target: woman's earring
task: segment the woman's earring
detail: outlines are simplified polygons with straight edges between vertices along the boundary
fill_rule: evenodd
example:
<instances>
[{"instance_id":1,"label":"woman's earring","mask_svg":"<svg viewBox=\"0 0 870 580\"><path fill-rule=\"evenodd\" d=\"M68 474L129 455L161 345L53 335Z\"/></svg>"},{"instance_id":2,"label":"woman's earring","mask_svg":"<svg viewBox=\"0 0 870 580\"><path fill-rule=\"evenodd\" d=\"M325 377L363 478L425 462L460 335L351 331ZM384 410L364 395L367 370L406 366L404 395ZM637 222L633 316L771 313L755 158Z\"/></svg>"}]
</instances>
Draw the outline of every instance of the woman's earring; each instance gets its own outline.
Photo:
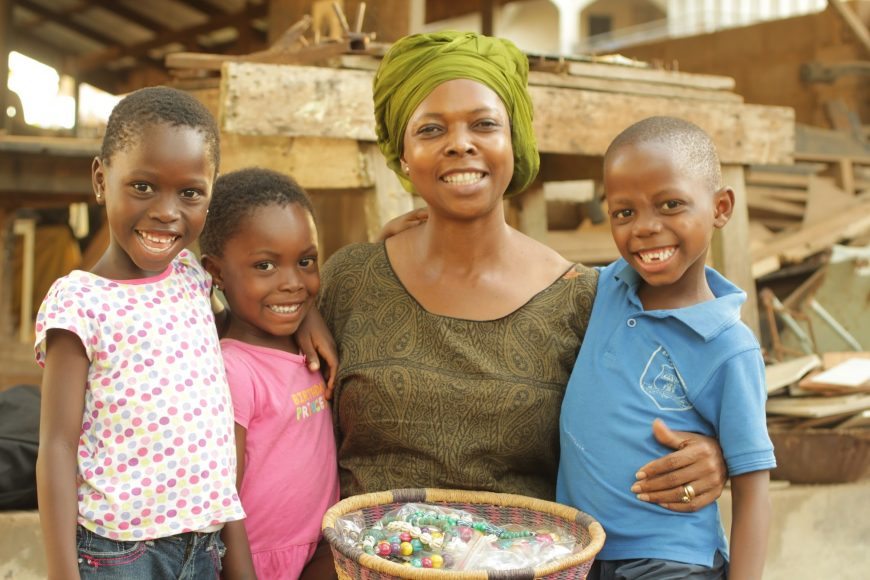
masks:
<instances>
[{"instance_id":1,"label":"woman's earring","mask_svg":"<svg viewBox=\"0 0 870 580\"><path fill-rule=\"evenodd\" d=\"M403 163L402 165L402 169L405 174L408 175L409 175L410 171L410 169L408 165Z\"/></svg>"}]
</instances>

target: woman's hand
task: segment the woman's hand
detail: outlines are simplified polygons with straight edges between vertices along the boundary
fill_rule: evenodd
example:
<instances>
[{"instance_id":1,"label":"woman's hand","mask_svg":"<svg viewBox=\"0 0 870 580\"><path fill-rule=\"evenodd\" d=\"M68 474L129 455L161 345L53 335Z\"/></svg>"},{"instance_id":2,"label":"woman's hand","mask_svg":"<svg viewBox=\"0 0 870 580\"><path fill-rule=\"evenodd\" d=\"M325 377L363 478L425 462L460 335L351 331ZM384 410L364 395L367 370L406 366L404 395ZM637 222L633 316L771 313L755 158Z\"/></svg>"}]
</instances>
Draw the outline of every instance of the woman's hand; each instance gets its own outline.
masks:
<instances>
[{"instance_id":1,"label":"woman's hand","mask_svg":"<svg viewBox=\"0 0 870 580\"><path fill-rule=\"evenodd\" d=\"M376 241L383 241L397 234L426 222L428 218L428 208L419 208L401 215L387 222L383 227Z\"/></svg>"},{"instance_id":2,"label":"woman's hand","mask_svg":"<svg viewBox=\"0 0 870 580\"><path fill-rule=\"evenodd\" d=\"M310 370L316 371L321 369L321 356L327 367L323 372L326 383L326 391L325 396L327 400L331 399L335 384L338 368L337 346L325 322L316 308L311 308L296 331L294 337L300 349L306 358Z\"/></svg>"},{"instance_id":3,"label":"woman's hand","mask_svg":"<svg viewBox=\"0 0 870 580\"><path fill-rule=\"evenodd\" d=\"M637 481L631 489L641 501L655 503L669 510L680 512L694 512L718 499L722 492L727 478L727 470L721 448L715 439L695 433L672 431L659 418L653 422L653 434L659 442L676 450L641 467L636 475Z\"/></svg>"}]
</instances>

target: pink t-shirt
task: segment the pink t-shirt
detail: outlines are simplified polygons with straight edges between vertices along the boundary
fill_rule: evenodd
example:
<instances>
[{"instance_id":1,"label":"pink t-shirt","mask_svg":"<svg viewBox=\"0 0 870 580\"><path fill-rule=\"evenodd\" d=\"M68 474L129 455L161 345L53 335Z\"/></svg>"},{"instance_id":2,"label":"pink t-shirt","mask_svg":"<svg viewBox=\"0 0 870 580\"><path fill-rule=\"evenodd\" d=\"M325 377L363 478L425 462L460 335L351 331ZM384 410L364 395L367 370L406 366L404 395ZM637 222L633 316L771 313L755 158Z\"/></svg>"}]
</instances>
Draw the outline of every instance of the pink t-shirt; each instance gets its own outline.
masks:
<instances>
[{"instance_id":1,"label":"pink t-shirt","mask_svg":"<svg viewBox=\"0 0 870 580\"><path fill-rule=\"evenodd\" d=\"M274 349L251 345L232 339L222 339L221 344L237 423L246 429L245 471L240 494L247 517L245 525L259 578L274 577L275 572L264 559L301 570L320 537L323 514L339 497L336 451L330 408L324 397L325 390L322 376L307 369L304 357ZM284 569L281 577L296 578L290 570Z\"/></svg>"},{"instance_id":2,"label":"pink t-shirt","mask_svg":"<svg viewBox=\"0 0 870 580\"><path fill-rule=\"evenodd\" d=\"M78 523L102 537L125 541L153 539L206 528L245 517L235 489L236 466L231 402L209 299L211 280L190 252L182 251L163 274L146 279L115 281L77 270L53 283L39 311L36 323L36 361L44 365L46 332L50 329L63 329L78 335L90 361L78 453Z\"/></svg>"}]
</instances>

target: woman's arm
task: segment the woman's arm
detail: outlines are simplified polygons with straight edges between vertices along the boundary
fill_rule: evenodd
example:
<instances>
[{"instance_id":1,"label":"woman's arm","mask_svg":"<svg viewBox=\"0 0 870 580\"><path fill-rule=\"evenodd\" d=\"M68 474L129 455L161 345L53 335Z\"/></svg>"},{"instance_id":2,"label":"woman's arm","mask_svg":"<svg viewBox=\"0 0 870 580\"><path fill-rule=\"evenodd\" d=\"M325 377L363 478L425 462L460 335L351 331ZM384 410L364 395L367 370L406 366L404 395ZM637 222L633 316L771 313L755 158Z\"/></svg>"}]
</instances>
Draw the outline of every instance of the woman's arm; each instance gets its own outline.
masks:
<instances>
[{"instance_id":1,"label":"woman's arm","mask_svg":"<svg viewBox=\"0 0 870 580\"><path fill-rule=\"evenodd\" d=\"M223 568L221 577L226 580L256 580L256 575L253 565L251 552L243 520L236 520L225 524L221 534L222 539L226 547L226 553L223 560ZM235 427L235 438L237 465L236 480L236 489L240 490L244 475L245 461L246 429L236 422Z\"/></svg>"},{"instance_id":2,"label":"woman's arm","mask_svg":"<svg viewBox=\"0 0 870 580\"><path fill-rule=\"evenodd\" d=\"M694 433L672 431L659 418L653 422L653 433L659 442L676 450L641 467L636 474L637 481L630 490L642 501L655 503L673 511L684 512L693 512L715 501L721 494L727 479L727 469L720 446L715 439ZM685 485L690 485L695 496L684 502Z\"/></svg>"},{"instance_id":3,"label":"woman's arm","mask_svg":"<svg viewBox=\"0 0 870 580\"><path fill-rule=\"evenodd\" d=\"M76 536L78 510L77 491L77 449L82 427L82 419L89 364L86 352L79 338L73 333L63 330L49 330L46 335L45 360L41 390L40 436L36 469L39 511L49 579L62 579L79 578Z\"/></svg>"},{"instance_id":4,"label":"woman's arm","mask_svg":"<svg viewBox=\"0 0 870 580\"><path fill-rule=\"evenodd\" d=\"M336 343L324 320L316 308L311 308L298 328L294 336L300 349L308 361L309 367L313 372L321 369L321 356L326 364L326 369L322 371L326 381L326 399L331 399L338 370L338 359Z\"/></svg>"},{"instance_id":5,"label":"woman's arm","mask_svg":"<svg viewBox=\"0 0 870 580\"><path fill-rule=\"evenodd\" d=\"M730 542L731 552L729 571L729 577L736 580L761 579L766 556L771 507L768 491L769 479L769 471L758 471L733 477L731 481L732 499L732 521Z\"/></svg>"}]
</instances>

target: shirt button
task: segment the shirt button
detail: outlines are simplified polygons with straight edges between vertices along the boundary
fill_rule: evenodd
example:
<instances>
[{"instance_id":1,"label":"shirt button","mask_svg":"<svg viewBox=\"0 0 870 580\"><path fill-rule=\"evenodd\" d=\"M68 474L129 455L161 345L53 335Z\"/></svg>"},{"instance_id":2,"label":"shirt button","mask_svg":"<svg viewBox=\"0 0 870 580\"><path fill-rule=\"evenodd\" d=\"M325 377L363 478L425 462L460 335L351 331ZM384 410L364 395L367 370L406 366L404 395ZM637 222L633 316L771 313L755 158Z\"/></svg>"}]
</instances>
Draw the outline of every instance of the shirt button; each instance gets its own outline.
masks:
<instances>
[{"instance_id":1,"label":"shirt button","mask_svg":"<svg viewBox=\"0 0 870 580\"><path fill-rule=\"evenodd\" d=\"M632 328L636 326L637 322L634 318L629 318L627 321L627 326Z\"/></svg>"}]
</instances>

